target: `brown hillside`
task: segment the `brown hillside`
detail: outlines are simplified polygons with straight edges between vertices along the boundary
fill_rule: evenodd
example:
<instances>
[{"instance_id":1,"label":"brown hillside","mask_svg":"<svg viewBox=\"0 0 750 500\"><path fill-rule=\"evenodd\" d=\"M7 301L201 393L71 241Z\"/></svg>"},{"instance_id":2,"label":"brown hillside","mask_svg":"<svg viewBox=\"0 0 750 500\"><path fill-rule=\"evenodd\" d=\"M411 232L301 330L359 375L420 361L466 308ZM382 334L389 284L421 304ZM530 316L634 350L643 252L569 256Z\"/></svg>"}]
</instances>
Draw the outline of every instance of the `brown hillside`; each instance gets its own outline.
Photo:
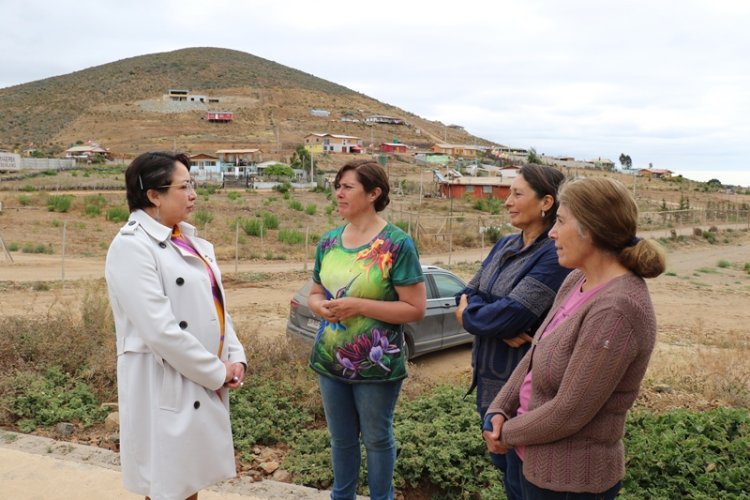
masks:
<instances>
[{"instance_id":1,"label":"brown hillside","mask_svg":"<svg viewBox=\"0 0 750 500\"><path fill-rule=\"evenodd\" d=\"M170 52L139 56L63 75L0 90L0 148L19 149L30 143L52 151L61 151L77 141L96 140L118 155L127 156L148 149L177 149L195 152L210 152L218 148L259 147L270 157L287 155L310 132L339 133L363 137L365 145L398 139L402 143L423 146L445 140L458 143L491 144L459 129L446 127L440 122L429 121L336 84L297 70L243 52L217 48L190 48ZM171 88L190 89L192 93L220 98L219 104L178 106L161 98ZM340 122L339 118L346 115L361 119L371 114L384 114L403 118L409 125L401 126ZM207 110L234 111L234 122L227 124L208 123L205 119ZM328 118L310 116L310 108L321 108L332 112Z\"/></svg>"}]
</instances>

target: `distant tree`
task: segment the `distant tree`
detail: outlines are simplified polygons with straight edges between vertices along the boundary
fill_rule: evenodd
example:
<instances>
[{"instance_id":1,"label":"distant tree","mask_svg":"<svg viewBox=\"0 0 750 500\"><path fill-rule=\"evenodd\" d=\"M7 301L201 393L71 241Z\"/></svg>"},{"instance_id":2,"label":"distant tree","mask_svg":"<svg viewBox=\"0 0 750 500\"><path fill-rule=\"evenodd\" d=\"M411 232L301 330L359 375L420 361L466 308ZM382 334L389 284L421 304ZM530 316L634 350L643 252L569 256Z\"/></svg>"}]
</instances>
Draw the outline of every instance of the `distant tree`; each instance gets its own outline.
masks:
<instances>
[{"instance_id":1,"label":"distant tree","mask_svg":"<svg viewBox=\"0 0 750 500\"><path fill-rule=\"evenodd\" d=\"M266 176L283 177L293 177L294 173L292 167L286 165L278 164L274 164L264 169L264 173Z\"/></svg>"},{"instance_id":2,"label":"distant tree","mask_svg":"<svg viewBox=\"0 0 750 500\"><path fill-rule=\"evenodd\" d=\"M537 153L535 149L536 148L530 148L528 154L527 158L527 162L530 164L543 164L541 158Z\"/></svg>"},{"instance_id":3,"label":"distant tree","mask_svg":"<svg viewBox=\"0 0 750 500\"><path fill-rule=\"evenodd\" d=\"M722 188L723 186L721 182L717 179L716 178L712 178L706 183L708 187L717 188Z\"/></svg>"},{"instance_id":4,"label":"distant tree","mask_svg":"<svg viewBox=\"0 0 750 500\"><path fill-rule=\"evenodd\" d=\"M313 164L314 169L314 161L312 157L310 152L302 145L297 145L295 149L290 158L290 163L292 168L302 169L309 172L311 161Z\"/></svg>"},{"instance_id":5,"label":"distant tree","mask_svg":"<svg viewBox=\"0 0 750 500\"><path fill-rule=\"evenodd\" d=\"M619 156L619 161L623 168L626 169L631 169L632 167L632 160L630 156L623 153Z\"/></svg>"},{"instance_id":6,"label":"distant tree","mask_svg":"<svg viewBox=\"0 0 750 500\"><path fill-rule=\"evenodd\" d=\"M653 167L653 163L651 162L649 162L648 167L650 169L654 168Z\"/></svg>"}]
</instances>

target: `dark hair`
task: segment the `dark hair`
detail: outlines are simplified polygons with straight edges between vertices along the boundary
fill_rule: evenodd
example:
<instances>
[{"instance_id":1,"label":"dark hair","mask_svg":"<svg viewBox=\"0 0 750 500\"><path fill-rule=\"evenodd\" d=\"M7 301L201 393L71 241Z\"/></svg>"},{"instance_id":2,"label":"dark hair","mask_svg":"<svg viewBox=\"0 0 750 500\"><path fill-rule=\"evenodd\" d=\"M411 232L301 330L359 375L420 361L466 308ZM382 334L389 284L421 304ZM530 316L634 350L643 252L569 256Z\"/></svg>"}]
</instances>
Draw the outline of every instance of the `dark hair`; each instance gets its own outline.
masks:
<instances>
[{"instance_id":1,"label":"dark hair","mask_svg":"<svg viewBox=\"0 0 750 500\"><path fill-rule=\"evenodd\" d=\"M164 193L172 182L173 174L177 161L189 168L189 159L186 154L162 152L148 152L142 154L133 160L127 168L125 174L126 194L130 212L153 206L147 195L147 191L151 188Z\"/></svg>"},{"instance_id":2,"label":"dark hair","mask_svg":"<svg viewBox=\"0 0 750 500\"><path fill-rule=\"evenodd\" d=\"M653 242L636 238L638 211L636 202L626 187L618 181L603 177L579 178L568 182L561 188L560 201L569 210L578 223L580 231L590 236L595 247L616 254L621 264L634 273L645 278L655 277L663 273L666 267L666 259L663 249Z\"/></svg>"},{"instance_id":3,"label":"dark hair","mask_svg":"<svg viewBox=\"0 0 750 500\"><path fill-rule=\"evenodd\" d=\"M363 185L365 192L369 193L374 191L377 187L381 189L381 194L375 202L374 207L377 212L384 210L388 205L390 201L389 196L389 181L386 172L376 161L366 159L362 160L355 160L348 162L341 167L337 173L334 182L334 187L338 189L342 176L349 171L355 171L358 181Z\"/></svg>"},{"instance_id":4,"label":"dark hair","mask_svg":"<svg viewBox=\"0 0 750 500\"><path fill-rule=\"evenodd\" d=\"M518 175L521 175L534 191L540 200L549 194L553 199L553 206L547 211L542 219L547 224L552 225L556 218L557 210L559 206L558 191L565 178L561 172L551 167L547 166L533 164L529 164L521 168Z\"/></svg>"}]
</instances>

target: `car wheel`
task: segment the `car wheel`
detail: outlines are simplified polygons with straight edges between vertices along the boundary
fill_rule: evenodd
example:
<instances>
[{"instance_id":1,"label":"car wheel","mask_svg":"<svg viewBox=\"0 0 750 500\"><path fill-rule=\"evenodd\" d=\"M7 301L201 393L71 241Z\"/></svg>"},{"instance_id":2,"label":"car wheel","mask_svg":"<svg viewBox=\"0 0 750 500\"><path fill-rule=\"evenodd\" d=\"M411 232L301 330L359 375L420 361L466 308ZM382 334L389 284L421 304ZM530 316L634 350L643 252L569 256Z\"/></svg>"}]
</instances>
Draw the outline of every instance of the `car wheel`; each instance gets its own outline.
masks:
<instances>
[{"instance_id":1,"label":"car wheel","mask_svg":"<svg viewBox=\"0 0 750 500\"><path fill-rule=\"evenodd\" d=\"M403 350L405 358L407 361L411 360L414 352L413 345L413 333L409 330L404 330L404 345Z\"/></svg>"}]
</instances>

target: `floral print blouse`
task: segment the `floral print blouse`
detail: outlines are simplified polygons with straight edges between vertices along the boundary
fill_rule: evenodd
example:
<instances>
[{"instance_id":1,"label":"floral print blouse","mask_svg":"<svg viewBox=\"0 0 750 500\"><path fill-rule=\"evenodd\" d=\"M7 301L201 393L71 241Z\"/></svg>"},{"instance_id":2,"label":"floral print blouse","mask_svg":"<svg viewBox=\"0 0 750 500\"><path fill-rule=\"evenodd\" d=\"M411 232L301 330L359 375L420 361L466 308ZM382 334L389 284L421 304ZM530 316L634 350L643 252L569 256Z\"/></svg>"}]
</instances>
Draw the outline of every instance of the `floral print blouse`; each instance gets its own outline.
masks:
<instances>
[{"instance_id":1,"label":"floral print blouse","mask_svg":"<svg viewBox=\"0 0 750 500\"><path fill-rule=\"evenodd\" d=\"M319 242L317 248L313 280L325 288L327 298L356 297L378 300L397 301L398 297L394 286L408 286L424 281L417 251L411 238L395 225L388 223L378 235L369 243L357 248L346 248L342 245L341 236L346 225L327 232ZM406 361L403 355L403 326L387 323L364 316L357 316L333 324L322 319L313 347L310 362L312 369L325 376L348 382L384 382L400 380L406 377Z\"/></svg>"}]
</instances>

